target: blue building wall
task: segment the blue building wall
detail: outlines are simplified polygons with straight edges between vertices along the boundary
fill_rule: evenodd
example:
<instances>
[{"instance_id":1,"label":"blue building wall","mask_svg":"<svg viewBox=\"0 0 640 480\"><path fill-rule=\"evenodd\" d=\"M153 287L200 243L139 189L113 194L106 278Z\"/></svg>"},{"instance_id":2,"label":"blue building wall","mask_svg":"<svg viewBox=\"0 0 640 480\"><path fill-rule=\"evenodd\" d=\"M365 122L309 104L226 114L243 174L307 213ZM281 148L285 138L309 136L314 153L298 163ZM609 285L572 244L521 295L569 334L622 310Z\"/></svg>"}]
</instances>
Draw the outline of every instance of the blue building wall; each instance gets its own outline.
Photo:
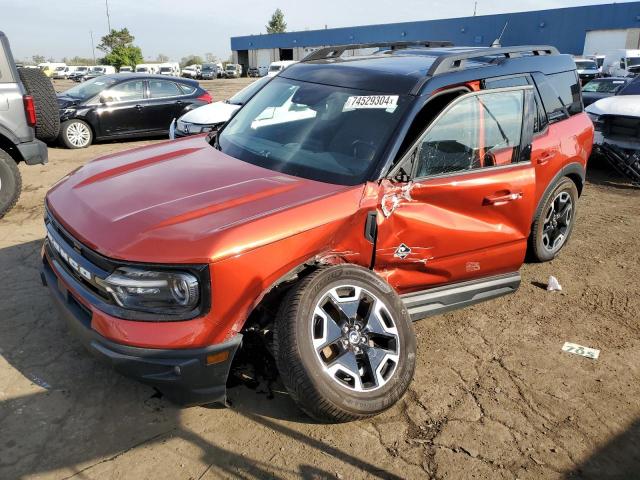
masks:
<instances>
[{"instance_id":1,"label":"blue building wall","mask_svg":"<svg viewBox=\"0 0 640 480\"><path fill-rule=\"evenodd\" d=\"M588 30L640 28L640 2L630 2L535 11L449 19L351 27L236 37L231 38L231 50L244 50L299 47L393 41L448 40L456 45L489 46L502 30L506 21L510 22L502 38L502 46L529 44L550 44L556 46L562 53L581 54L583 50L585 35Z\"/></svg>"}]
</instances>

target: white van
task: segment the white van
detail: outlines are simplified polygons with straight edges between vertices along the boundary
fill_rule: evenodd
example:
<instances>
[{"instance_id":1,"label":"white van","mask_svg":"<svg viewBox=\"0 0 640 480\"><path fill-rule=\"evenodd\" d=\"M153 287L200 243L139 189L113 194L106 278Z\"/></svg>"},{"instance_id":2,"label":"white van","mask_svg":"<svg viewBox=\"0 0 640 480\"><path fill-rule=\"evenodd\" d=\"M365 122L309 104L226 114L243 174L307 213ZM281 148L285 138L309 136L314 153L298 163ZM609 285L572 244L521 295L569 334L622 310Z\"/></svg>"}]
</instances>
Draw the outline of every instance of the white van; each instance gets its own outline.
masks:
<instances>
[{"instance_id":1,"label":"white van","mask_svg":"<svg viewBox=\"0 0 640 480\"><path fill-rule=\"evenodd\" d=\"M110 65L97 65L99 66L94 66L90 68L90 73L100 73L104 75L113 74L117 73L116 72L115 67Z\"/></svg>"},{"instance_id":2,"label":"white van","mask_svg":"<svg viewBox=\"0 0 640 480\"><path fill-rule=\"evenodd\" d=\"M46 62L38 64L38 66L46 76L51 77L52 77L55 72L57 68L62 68L66 67L66 63L61 63Z\"/></svg>"},{"instance_id":3,"label":"white van","mask_svg":"<svg viewBox=\"0 0 640 480\"><path fill-rule=\"evenodd\" d=\"M124 65L119 68L119 73L129 73L133 72L133 67Z\"/></svg>"},{"instance_id":4,"label":"white van","mask_svg":"<svg viewBox=\"0 0 640 480\"><path fill-rule=\"evenodd\" d=\"M240 78L242 75L242 65L238 64L232 64L230 63L226 65L224 72L224 76L227 78Z\"/></svg>"},{"instance_id":5,"label":"white van","mask_svg":"<svg viewBox=\"0 0 640 480\"><path fill-rule=\"evenodd\" d=\"M149 64L140 64L136 65L135 73L139 73L156 74L159 72L159 66L160 64L155 63L151 63Z\"/></svg>"},{"instance_id":6,"label":"white van","mask_svg":"<svg viewBox=\"0 0 640 480\"><path fill-rule=\"evenodd\" d=\"M293 64L298 63L297 61L276 61L271 63L268 70L267 75L271 77L276 75L289 66Z\"/></svg>"},{"instance_id":7,"label":"white van","mask_svg":"<svg viewBox=\"0 0 640 480\"><path fill-rule=\"evenodd\" d=\"M617 50L613 50L605 55L605 58L603 64L603 74L611 76L630 76L640 74L640 50L636 49L619 49Z\"/></svg>"},{"instance_id":8,"label":"white van","mask_svg":"<svg viewBox=\"0 0 640 480\"><path fill-rule=\"evenodd\" d=\"M57 79L68 79L78 68L78 66L67 66L63 67L56 67L52 75L52 78Z\"/></svg>"},{"instance_id":9,"label":"white van","mask_svg":"<svg viewBox=\"0 0 640 480\"><path fill-rule=\"evenodd\" d=\"M167 62L159 65L159 69L158 73L161 75L180 76L180 68L178 62Z\"/></svg>"}]
</instances>

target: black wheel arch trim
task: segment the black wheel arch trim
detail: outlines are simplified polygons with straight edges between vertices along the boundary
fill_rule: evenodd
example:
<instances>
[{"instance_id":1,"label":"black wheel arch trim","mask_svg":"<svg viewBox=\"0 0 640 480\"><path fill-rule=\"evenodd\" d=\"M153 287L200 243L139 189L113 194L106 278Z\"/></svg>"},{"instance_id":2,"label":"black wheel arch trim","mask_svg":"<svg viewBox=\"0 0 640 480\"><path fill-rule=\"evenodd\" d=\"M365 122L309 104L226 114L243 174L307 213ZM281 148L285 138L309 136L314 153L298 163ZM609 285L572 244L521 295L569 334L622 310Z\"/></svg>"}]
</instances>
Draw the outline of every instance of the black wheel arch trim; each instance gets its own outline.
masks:
<instances>
[{"instance_id":1,"label":"black wheel arch trim","mask_svg":"<svg viewBox=\"0 0 640 480\"><path fill-rule=\"evenodd\" d=\"M579 162L572 162L563 167L553 178L541 196L535 211L532 221L539 215L543 206L543 202L546 197L558 184L562 178L566 177L575 182L578 191L578 195L580 195L584 185L586 174L585 168ZM575 180L577 176L578 181Z\"/></svg>"}]
</instances>

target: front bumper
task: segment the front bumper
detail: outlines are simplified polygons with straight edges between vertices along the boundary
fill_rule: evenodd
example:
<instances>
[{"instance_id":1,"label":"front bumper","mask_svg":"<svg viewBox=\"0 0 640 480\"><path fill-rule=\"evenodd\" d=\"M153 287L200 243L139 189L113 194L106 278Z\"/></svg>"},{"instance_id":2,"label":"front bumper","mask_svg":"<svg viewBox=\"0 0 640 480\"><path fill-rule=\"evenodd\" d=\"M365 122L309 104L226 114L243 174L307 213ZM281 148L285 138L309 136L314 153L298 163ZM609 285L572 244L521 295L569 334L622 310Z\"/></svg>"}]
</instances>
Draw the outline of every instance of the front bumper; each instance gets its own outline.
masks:
<instances>
[{"instance_id":1,"label":"front bumper","mask_svg":"<svg viewBox=\"0 0 640 480\"><path fill-rule=\"evenodd\" d=\"M90 353L109 364L120 373L157 388L173 402L186 406L213 403L226 403L226 383L233 358L242 341L242 335L238 334L226 342L196 349L155 349L135 347L112 342L91 328L92 312L82 303L88 301L82 297L83 289L77 280L58 265L56 260L48 256L43 250L41 276L43 285L47 286L60 315ZM208 365L206 359L211 357L219 353L222 361ZM153 324L149 322L149 328L153 328Z\"/></svg>"},{"instance_id":2,"label":"front bumper","mask_svg":"<svg viewBox=\"0 0 640 480\"><path fill-rule=\"evenodd\" d=\"M29 165L42 164L46 164L48 161L48 149L46 144L39 140L35 139L32 141L18 144L17 147L25 163Z\"/></svg>"}]
</instances>

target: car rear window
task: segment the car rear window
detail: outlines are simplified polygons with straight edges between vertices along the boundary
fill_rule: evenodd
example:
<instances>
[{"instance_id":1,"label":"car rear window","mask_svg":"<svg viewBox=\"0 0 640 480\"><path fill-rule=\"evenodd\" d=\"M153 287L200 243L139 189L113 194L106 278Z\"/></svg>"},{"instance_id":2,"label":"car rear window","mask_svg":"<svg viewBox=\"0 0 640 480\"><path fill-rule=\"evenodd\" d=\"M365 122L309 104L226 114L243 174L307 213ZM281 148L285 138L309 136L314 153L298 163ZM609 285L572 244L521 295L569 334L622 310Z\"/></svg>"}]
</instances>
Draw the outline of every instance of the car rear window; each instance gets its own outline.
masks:
<instances>
[{"instance_id":1,"label":"car rear window","mask_svg":"<svg viewBox=\"0 0 640 480\"><path fill-rule=\"evenodd\" d=\"M579 80L576 71L570 71L546 75L539 73L534 73L533 76L544 105L550 123L564 119L569 116L574 115L583 111L583 107Z\"/></svg>"}]
</instances>

